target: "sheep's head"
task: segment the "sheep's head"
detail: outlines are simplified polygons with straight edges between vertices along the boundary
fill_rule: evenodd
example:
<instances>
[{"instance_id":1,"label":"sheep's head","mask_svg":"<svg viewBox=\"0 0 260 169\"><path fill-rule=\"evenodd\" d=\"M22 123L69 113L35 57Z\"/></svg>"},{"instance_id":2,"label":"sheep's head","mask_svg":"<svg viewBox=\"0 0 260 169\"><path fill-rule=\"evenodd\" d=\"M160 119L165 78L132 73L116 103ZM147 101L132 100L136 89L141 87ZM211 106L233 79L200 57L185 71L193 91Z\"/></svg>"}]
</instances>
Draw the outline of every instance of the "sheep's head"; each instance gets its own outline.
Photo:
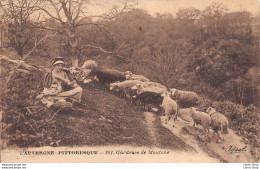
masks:
<instances>
[{"instance_id":1,"label":"sheep's head","mask_svg":"<svg viewBox=\"0 0 260 169\"><path fill-rule=\"evenodd\" d=\"M196 108L192 107L191 108L190 113L192 117L196 111Z\"/></svg>"},{"instance_id":2,"label":"sheep's head","mask_svg":"<svg viewBox=\"0 0 260 169\"><path fill-rule=\"evenodd\" d=\"M130 71L126 71L125 74L127 76L132 76L132 72Z\"/></svg>"},{"instance_id":3,"label":"sheep's head","mask_svg":"<svg viewBox=\"0 0 260 169\"><path fill-rule=\"evenodd\" d=\"M177 89L173 88L172 89L171 87L170 92L173 97L176 93Z\"/></svg>"},{"instance_id":4,"label":"sheep's head","mask_svg":"<svg viewBox=\"0 0 260 169\"><path fill-rule=\"evenodd\" d=\"M164 97L169 97L170 93L168 92L162 92L161 96Z\"/></svg>"},{"instance_id":5,"label":"sheep's head","mask_svg":"<svg viewBox=\"0 0 260 169\"><path fill-rule=\"evenodd\" d=\"M129 74L125 75L125 76L128 81L131 77L131 75L127 75Z\"/></svg>"},{"instance_id":6,"label":"sheep's head","mask_svg":"<svg viewBox=\"0 0 260 169\"><path fill-rule=\"evenodd\" d=\"M96 66L98 66L96 61L92 60L89 60L85 61L82 67L82 69L93 69L98 67Z\"/></svg>"},{"instance_id":7,"label":"sheep's head","mask_svg":"<svg viewBox=\"0 0 260 169\"><path fill-rule=\"evenodd\" d=\"M83 69L87 69L89 64L89 61L85 61L83 65L82 66Z\"/></svg>"},{"instance_id":8,"label":"sheep's head","mask_svg":"<svg viewBox=\"0 0 260 169\"><path fill-rule=\"evenodd\" d=\"M211 107L209 107L206 112L210 115L216 112L216 109Z\"/></svg>"},{"instance_id":9,"label":"sheep's head","mask_svg":"<svg viewBox=\"0 0 260 169\"><path fill-rule=\"evenodd\" d=\"M115 83L111 83L110 86L110 90L113 90L115 88L116 84Z\"/></svg>"},{"instance_id":10,"label":"sheep's head","mask_svg":"<svg viewBox=\"0 0 260 169\"><path fill-rule=\"evenodd\" d=\"M100 80L96 77L98 76L94 76L93 80L98 82Z\"/></svg>"}]
</instances>

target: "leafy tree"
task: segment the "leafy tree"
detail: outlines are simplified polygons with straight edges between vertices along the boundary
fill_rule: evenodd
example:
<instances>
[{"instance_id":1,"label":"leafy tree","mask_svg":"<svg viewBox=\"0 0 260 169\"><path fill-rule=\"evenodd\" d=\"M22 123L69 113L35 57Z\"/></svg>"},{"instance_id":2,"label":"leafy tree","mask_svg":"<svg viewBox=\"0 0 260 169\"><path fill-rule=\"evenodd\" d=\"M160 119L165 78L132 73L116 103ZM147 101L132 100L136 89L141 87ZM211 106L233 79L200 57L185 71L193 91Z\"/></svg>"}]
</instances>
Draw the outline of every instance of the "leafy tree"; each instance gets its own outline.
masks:
<instances>
[{"instance_id":1,"label":"leafy tree","mask_svg":"<svg viewBox=\"0 0 260 169\"><path fill-rule=\"evenodd\" d=\"M201 14L201 11L199 9L191 8L186 8L178 10L178 12L176 14L176 19L187 20L192 20L199 19Z\"/></svg>"},{"instance_id":2,"label":"leafy tree","mask_svg":"<svg viewBox=\"0 0 260 169\"><path fill-rule=\"evenodd\" d=\"M217 2L213 2L212 4L205 8L202 12L202 17L203 22L208 29L211 33L215 34L219 32L219 30L222 20L221 20L223 17L228 11L228 9L221 3Z\"/></svg>"}]
</instances>

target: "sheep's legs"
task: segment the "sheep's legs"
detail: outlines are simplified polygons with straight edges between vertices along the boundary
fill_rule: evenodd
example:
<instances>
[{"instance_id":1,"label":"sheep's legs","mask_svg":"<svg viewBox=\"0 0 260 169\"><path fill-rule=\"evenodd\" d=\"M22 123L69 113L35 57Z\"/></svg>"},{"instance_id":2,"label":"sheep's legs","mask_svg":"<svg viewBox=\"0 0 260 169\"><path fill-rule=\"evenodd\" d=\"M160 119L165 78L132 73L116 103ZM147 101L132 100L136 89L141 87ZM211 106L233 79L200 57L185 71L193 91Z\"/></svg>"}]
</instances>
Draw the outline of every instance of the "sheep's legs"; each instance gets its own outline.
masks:
<instances>
[{"instance_id":1,"label":"sheep's legs","mask_svg":"<svg viewBox=\"0 0 260 169\"><path fill-rule=\"evenodd\" d=\"M165 124L167 124L167 122L171 119L172 115L170 115L172 114L168 115L166 119Z\"/></svg>"},{"instance_id":2,"label":"sheep's legs","mask_svg":"<svg viewBox=\"0 0 260 169\"><path fill-rule=\"evenodd\" d=\"M160 111L161 116L163 116L165 114L165 110L164 109L160 107L159 111Z\"/></svg>"},{"instance_id":3,"label":"sheep's legs","mask_svg":"<svg viewBox=\"0 0 260 169\"><path fill-rule=\"evenodd\" d=\"M152 107L149 103L148 105L148 111L151 112L152 111Z\"/></svg>"},{"instance_id":4,"label":"sheep's legs","mask_svg":"<svg viewBox=\"0 0 260 169\"><path fill-rule=\"evenodd\" d=\"M174 120L177 120L177 118L179 114L179 110L177 108Z\"/></svg>"},{"instance_id":5,"label":"sheep's legs","mask_svg":"<svg viewBox=\"0 0 260 169\"><path fill-rule=\"evenodd\" d=\"M224 140L224 136L225 135L221 134L222 136L221 140L222 139L223 142Z\"/></svg>"},{"instance_id":6,"label":"sheep's legs","mask_svg":"<svg viewBox=\"0 0 260 169\"><path fill-rule=\"evenodd\" d=\"M216 143L218 143L218 140L221 139L219 132L218 130L217 133Z\"/></svg>"},{"instance_id":7,"label":"sheep's legs","mask_svg":"<svg viewBox=\"0 0 260 169\"><path fill-rule=\"evenodd\" d=\"M176 112L174 117L174 121L177 120L178 113Z\"/></svg>"},{"instance_id":8,"label":"sheep's legs","mask_svg":"<svg viewBox=\"0 0 260 169\"><path fill-rule=\"evenodd\" d=\"M169 117L167 116L165 120L165 123L166 125L169 120Z\"/></svg>"}]
</instances>

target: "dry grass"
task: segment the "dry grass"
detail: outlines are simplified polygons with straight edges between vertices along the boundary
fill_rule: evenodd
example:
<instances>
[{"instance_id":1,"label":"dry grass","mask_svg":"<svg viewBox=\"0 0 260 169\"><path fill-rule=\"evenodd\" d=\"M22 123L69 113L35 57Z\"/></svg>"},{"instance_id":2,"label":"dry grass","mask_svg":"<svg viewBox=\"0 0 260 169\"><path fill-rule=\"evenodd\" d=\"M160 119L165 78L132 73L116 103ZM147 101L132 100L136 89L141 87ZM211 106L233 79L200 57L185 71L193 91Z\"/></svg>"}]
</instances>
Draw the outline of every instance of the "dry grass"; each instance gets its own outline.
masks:
<instances>
[{"instance_id":1,"label":"dry grass","mask_svg":"<svg viewBox=\"0 0 260 169\"><path fill-rule=\"evenodd\" d=\"M83 100L82 104L76 104L73 110L69 109L62 111L55 117L56 125L58 133L58 137L62 140L60 144L62 146L69 146L88 145L92 146L103 145L113 145L122 144L138 146L152 146L152 142L146 130L144 118L142 111L137 108L129 102L123 99L117 97L108 92L101 84L93 84L87 87L84 87L83 94Z\"/></svg>"}]
</instances>

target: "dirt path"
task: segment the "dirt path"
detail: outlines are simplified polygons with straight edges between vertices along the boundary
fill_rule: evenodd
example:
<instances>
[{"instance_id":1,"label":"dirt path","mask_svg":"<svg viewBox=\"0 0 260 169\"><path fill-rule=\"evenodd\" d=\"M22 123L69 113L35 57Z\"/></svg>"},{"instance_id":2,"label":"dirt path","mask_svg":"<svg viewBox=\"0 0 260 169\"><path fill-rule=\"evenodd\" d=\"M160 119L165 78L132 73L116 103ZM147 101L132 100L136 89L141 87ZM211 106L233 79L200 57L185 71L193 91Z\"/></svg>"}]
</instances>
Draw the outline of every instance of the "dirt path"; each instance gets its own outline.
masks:
<instances>
[{"instance_id":1,"label":"dirt path","mask_svg":"<svg viewBox=\"0 0 260 169\"><path fill-rule=\"evenodd\" d=\"M161 120L158 116L151 112L144 112L144 114L146 125L146 129L149 136L152 142L151 146L157 148L165 149L169 149L173 151L179 151L188 152L192 153L197 151L196 150L190 146L184 141L170 131L166 127L161 124Z\"/></svg>"},{"instance_id":2,"label":"dirt path","mask_svg":"<svg viewBox=\"0 0 260 169\"><path fill-rule=\"evenodd\" d=\"M229 134L225 136L225 141L220 143L216 143L215 138L213 138L213 131L211 131L210 135L208 138L205 134L201 134L201 128L195 128L191 125L194 123L188 123L184 121L179 118L174 122L172 121L174 120L169 121L168 124L164 124L165 117L161 117L161 121L163 126L167 128L175 135L192 147L200 154L207 155L215 158L221 162L227 162L232 163L245 162L249 163L256 162L250 152L252 148L248 145L243 143L242 141L242 137L241 137L237 135L233 131L229 129ZM244 148L246 150L238 153L231 152L229 148L233 149L236 148L240 149ZM182 129L184 129L188 132L183 132L185 131ZM175 127L172 127L174 123Z\"/></svg>"},{"instance_id":3,"label":"dirt path","mask_svg":"<svg viewBox=\"0 0 260 169\"><path fill-rule=\"evenodd\" d=\"M156 136L157 129L156 129L154 124L155 120L155 117L153 113L149 112L144 112L145 119L147 123L147 128L148 132L152 139L153 143L155 146L159 144L158 140Z\"/></svg>"},{"instance_id":4,"label":"dirt path","mask_svg":"<svg viewBox=\"0 0 260 169\"><path fill-rule=\"evenodd\" d=\"M183 134L182 129L184 127L188 124L187 123L180 119L181 120L176 120L174 123L173 120L171 120L166 124L164 123L165 119L165 117L163 116L161 116L162 125L168 129L175 135L178 137L187 144L194 148L196 150L197 154L203 156L203 157L208 156L200 147L199 145L199 141L197 140L192 136L188 134ZM175 127L171 127L173 126L173 123Z\"/></svg>"},{"instance_id":5,"label":"dirt path","mask_svg":"<svg viewBox=\"0 0 260 169\"><path fill-rule=\"evenodd\" d=\"M244 162L251 163L256 162L250 152L251 150L251 146L242 142L242 137L241 137L234 133L234 131L230 130L229 129L229 134L224 137L225 139L226 140L220 143L216 143L215 140L206 144L207 148L213 151L217 154L221 156L221 157L229 162L233 163L237 163ZM244 147L244 151L236 152L232 151L232 149L243 149Z\"/></svg>"}]
</instances>

